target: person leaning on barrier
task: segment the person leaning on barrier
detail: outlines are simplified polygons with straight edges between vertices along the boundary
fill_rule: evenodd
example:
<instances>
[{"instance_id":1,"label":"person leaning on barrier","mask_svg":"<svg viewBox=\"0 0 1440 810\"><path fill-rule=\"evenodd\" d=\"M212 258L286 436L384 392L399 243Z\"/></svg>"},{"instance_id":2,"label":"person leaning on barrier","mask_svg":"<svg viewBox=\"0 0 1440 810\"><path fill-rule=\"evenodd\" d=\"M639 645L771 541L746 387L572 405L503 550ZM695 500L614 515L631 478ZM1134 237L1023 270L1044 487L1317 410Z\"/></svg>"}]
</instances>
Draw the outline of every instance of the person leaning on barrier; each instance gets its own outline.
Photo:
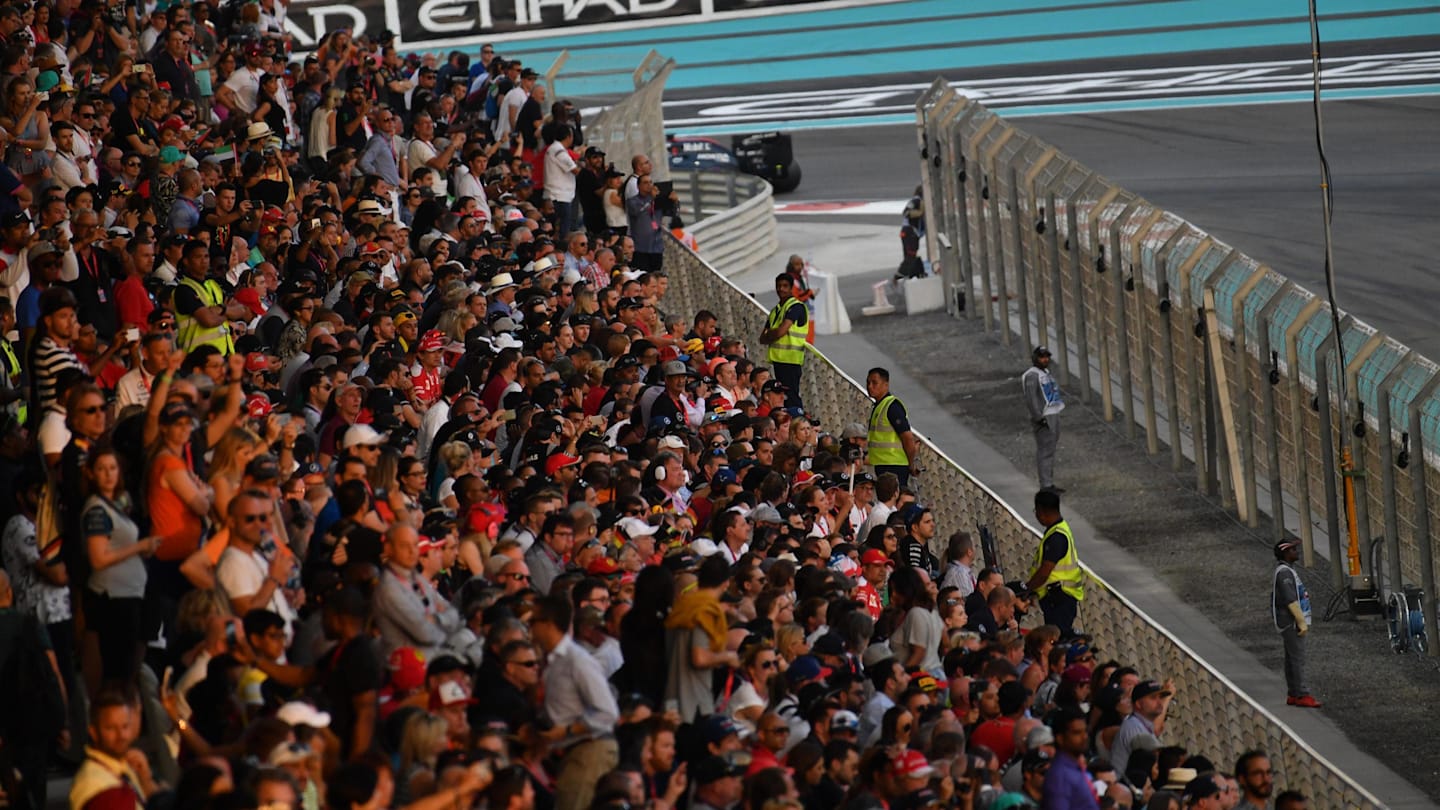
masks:
<instances>
[{"instance_id":1,"label":"person leaning on barrier","mask_svg":"<svg viewBox=\"0 0 1440 810\"><path fill-rule=\"evenodd\" d=\"M1026 404L1036 443L1036 459L1039 484L1041 489L1061 493L1063 489L1055 486L1053 476L1055 455L1060 431L1059 416L1065 405L1058 385L1050 373L1051 353L1044 345L1036 347L1032 353L1032 367L1026 370L1022 376L1022 383Z\"/></svg>"},{"instance_id":2,"label":"person leaning on barrier","mask_svg":"<svg viewBox=\"0 0 1440 810\"><path fill-rule=\"evenodd\" d=\"M890 392L888 368L876 367L869 370L866 379L867 394L876 401L868 420L867 446L869 463L877 476L888 472L895 474L901 486L905 486L911 474L916 473L918 444L910 425L904 404Z\"/></svg>"},{"instance_id":3,"label":"person leaning on barrier","mask_svg":"<svg viewBox=\"0 0 1440 810\"><path fill-rule=\"evenodd\" d=\"M1035 561L1029 571L1025 589L1037 593L1046 624L1060 628L1062 640L1075 636L1073 627L1078 611L1078 605L1084 599L1083 578L1073 535L1061 513L1059 495L1050 490L1042 490L1036 493L1034 500L1034 515L1044 528L1043 537L1036 551Z\"/></svg>"},{"instance_id":4,"label":"person leaning on barrier","mask_svg":"<svg viewBox=\"0 0 1440 810\"><path fill-rule=\"evenodd\" d=\"M765 328L758 339L767 346L767 361L772 365L775 378L785 384L788 389L786 396L786 407L803 407L800 391L800 385L805 355L808 330L808 312L804 303L794 296L794 278L787 272L776 276L774 283L778 302L768 315Z\"/></svg>"},{"instance_id":5,"label":"person leaning on barrier","mask_svg":"<svg viewBox=\"0 0 1440 810\"><path fill-rule=\"evenodd\" d=\"M1272 618L1284 641L1285 673L1288 705L1318 709L1322 704L1310 694L1305 682L1306 643L1305 638L1311 624L1311 610L1309 593L1294 565L1299 556L1299 541L1291 537L1277 543L1273 549L1277 561L1273 579L1272 602Z\"/></svg>"}]
</instances>

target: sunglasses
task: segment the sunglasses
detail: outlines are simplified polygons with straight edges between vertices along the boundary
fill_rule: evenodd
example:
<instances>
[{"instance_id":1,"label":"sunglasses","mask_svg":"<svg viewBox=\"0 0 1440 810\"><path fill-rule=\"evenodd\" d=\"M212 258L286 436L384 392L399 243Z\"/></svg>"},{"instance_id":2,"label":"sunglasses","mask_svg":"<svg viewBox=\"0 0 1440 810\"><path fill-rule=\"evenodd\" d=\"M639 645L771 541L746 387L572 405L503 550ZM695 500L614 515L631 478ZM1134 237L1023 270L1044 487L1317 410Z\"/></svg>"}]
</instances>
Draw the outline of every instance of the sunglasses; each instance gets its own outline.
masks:
<instances>
[{"instance_id":1,"label":"sunglasses","mask_svg":"<svg viewBox=\"0 0 1440 810\"><path fill-rule=\"evenodd\" d=\"M530 581L530 575L521 573L511 573L501 575L516 581Z\"/></svg>"},{"instance_id":2,"label":"sunglasses","mask_svg":"<svg viewBox=\"0 0 1440 810\"><path fill-rule=\"evenodd\" d=\"M246 524L268 522L270 518L269 513L260 513L256 514L248 514L243 516L243 522Z\"/></svg>"},{"instance_id":3,"label":"sunglasses","mask_svg":"<svg viewBox=\"0 0 1440 810\"><path fill-rule=\"evenodd\" d=\"M90 415L103 411L103 406L90 406L88 407L78 409L81 414Z\"/></svg>"}]
</instances>

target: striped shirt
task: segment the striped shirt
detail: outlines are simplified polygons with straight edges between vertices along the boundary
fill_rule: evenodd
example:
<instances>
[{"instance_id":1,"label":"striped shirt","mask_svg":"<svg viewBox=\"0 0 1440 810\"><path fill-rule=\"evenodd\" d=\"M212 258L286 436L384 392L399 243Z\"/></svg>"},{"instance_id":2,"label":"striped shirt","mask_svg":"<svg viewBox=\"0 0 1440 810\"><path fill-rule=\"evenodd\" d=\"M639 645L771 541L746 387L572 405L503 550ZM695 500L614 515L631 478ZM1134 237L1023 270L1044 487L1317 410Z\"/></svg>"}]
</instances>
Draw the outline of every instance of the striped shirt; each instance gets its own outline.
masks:
<instances>
[{"instance_id":1,"label":"striped shirt","mask_svg":"<svg viewBox=\"0 0 1440 810\"><path fill-rule=\"evenodd\" d=\"M40 338L33 357L32 374L40 407L48 408L55 404L56 396L56 379L60 372L68 368L84 370L84 367L70 348L58 345L49 336Z\"/></svg>"}]
</instances>

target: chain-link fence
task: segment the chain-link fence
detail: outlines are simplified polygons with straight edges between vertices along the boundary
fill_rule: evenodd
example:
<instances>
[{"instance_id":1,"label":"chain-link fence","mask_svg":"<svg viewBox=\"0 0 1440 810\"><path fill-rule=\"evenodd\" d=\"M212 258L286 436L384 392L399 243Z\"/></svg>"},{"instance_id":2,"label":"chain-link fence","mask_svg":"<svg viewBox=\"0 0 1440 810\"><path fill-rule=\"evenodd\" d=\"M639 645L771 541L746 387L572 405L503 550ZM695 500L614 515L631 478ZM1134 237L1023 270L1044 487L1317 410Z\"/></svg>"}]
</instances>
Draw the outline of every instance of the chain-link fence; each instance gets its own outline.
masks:
<instances>
[{"instance_id":1,"label":"chain-link fence","mask_svg":"<svg viewBox=\"0 0 1440 810\"><path fill-rule=\"evenodd\" d=\"M1269 513L1275 538L1287 530L1303 539L1306 565L1314 564L1315 526L1324 528L1335 587L1350 583L1344 480L1353 482L1362 571L1392 593L1418 582L1427 596L1436 593L1429 525L1440 506L1440 477L1431 473L1440 443L1440 380L1436 364L1349 315L1340 319L1345 368L1337 368L1329 307L1322 299L1195 226L1114 184L937 80L917 103L917 127L927 210L928 246L944 276L950 313L978 319L1024 353L1040 342L1051 346L1062 386L1117 420L1154 455L1167 444L1174 470L1193 459L1197 488L1216 494L1251 526L1259 525L1259 509ZM1338 429L1352 436L1353 470L1344 470L1336 440ZM1426 604L1427 638L1437 639L1436 610ZM1337 393L1340 373L1346 374L1348 408L1342 408ZM1220 338L1215 340L1206 328L1207 300Z\"/></svg>"},{"instance_id":2,"label":"chain-link fence","mask_svg":"<svg viewBox=\"0 0 1440 810\"><path fill-rule=\"evenodd\" d=\"M1232 762L1243 752L1257 747L1270 752L1278 783L1311 795L1315 807L1378 808L1379 802L1321 757L1279 721L1091 572L1082 612L1083 627L1109 655L1136 667L1142 672L1164 673L1174 678L1178 689L1167 720L1166 739L1182 740L1218 762ZM1004 570L1024 570L1032 558L1040 536L1008 505L923 437L919 462L928 470L919 483L922 499L934 508L941 525L970 527L983 523L993 532ZM664 260L671 282L663 304L667 311L689 313L704 308L715 312L723 332L754 340L763 329L766 310L699 257L671 239ZM811 345L802 380L802 393L807 409L831 427L864 420L872 404L862 387Z\"/></svg>"}]
</instances>

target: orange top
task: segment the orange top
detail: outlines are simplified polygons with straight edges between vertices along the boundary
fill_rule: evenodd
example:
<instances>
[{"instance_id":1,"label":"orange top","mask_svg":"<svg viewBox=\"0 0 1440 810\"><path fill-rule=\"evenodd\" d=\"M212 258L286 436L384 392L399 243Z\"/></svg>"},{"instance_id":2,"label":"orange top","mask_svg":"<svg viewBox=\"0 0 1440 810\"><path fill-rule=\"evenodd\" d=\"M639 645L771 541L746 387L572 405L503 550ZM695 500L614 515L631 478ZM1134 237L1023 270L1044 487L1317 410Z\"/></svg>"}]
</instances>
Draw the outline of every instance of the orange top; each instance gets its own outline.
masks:
<instances>
[{"instance_id":1,"label":"orange top","mask_svg":"<svg viewBox=\"0 0 1440 810\"><path fill-rule=\"evenodd\" d=\"M148 508L152 523L152 534L160 538L161 542L156 554L157 559L174 562L182 561L199 548L202 526L200 517L194 514L176 493L162 482L170 471L188 469L184 461L167 452L157 455L150 469L148 483Z\"/></svg>"}]
</instances>

